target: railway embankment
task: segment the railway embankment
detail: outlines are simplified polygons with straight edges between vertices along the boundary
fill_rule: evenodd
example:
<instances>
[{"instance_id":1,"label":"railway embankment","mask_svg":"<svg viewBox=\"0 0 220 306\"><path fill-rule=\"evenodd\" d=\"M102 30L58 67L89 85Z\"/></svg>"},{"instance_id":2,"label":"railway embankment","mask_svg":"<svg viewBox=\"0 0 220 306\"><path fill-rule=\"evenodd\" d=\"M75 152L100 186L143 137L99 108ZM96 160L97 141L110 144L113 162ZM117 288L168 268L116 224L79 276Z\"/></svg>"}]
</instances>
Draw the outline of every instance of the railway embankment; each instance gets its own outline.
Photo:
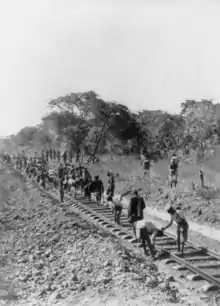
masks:
<instances>
[{"instance_id":1,"label":"railway embankment","mask_svg":"<svg viewBox=\"0 0 220 306\"><path fill-rule=\"evenodd\" d=\"M195 296L188 290L182 290L177 282L171 277L159 272L156 266L143 258L137 256L128 250L116 239L87 220L76 214L68 214L67 207L59 202L48 197L31 183L26 181L19 175L11 169L1 166L0 171L0 214L1 218L0 229L1 233L0 238L1 255L0 260L1 269L0 292L0 305L84 305L88 304L93 305L129 305L133 303L139 305L205 305L205 301Z\"/></svg>"},{"instance_id":2,"label":"railway embankment","mask_svg":"<svg viewBox=\"0 0 220 306\"><path fill-rule=\"evenodd\" d=\"M157 225L162 227L168 221L170 217L164 209L167 203L175 196L174 205L178 205L182 208L190 226L189 237L190 241L204 247L210 248L216 252L220 253L220 211L219 200L220 196L219 185L219 178L217 164L216 167L210 167L209 163L204 163L203 167L205 178L205 189L200 188L199 174L199 170L201 166L194 163L188 163L182 162L180 168L179 181L175 191L171 192L168 185L167 174L168 161L164 160L152 165L149 178L147 177L143 178L143 171L140 164L140 161L131 156L129 157L116 157L112 160L104 156L99 164L89 165L89 169L94 176L98 172L105 183L107 187L107 178L106 174L109 169L120 175L116 179L116 193L120 194L127 190L140 189L140 194L146 198L145 218L154 221ZM124 197L123 204L126 212L126 208L130 197ZM167 231L175 234L175 224ZM195 183L195 190L192 189L192 183Z\"/></svg>"},{"instance_id":3,"label":"railway embankment","mask_svg":"<svg viewBox=\"0 0 220 306\"><path fill-rule=\"evenodd\" d=\"M212 226L208 224L204 224L201 222L196 222L189 220L187 220L189 224L189 241L201 247L205 247L211 249L216 252L220 254L220 231L219 227ZM149 204L149 200L147 199L145 200L146 206L144 213L144 217L146 220L150 220L154 222L157 227L160 228L169 223L170 217L168 213L162 209L158 209L154 207L153 203ZM130 198L125 196L122 200L123 208L123 213L126 214L127 209ZM172 226L167 232L175 236L176 230L176 226L174 223ZM116 198L120 199L120 194L116 194Z\"/></svg>"}]
</instances>

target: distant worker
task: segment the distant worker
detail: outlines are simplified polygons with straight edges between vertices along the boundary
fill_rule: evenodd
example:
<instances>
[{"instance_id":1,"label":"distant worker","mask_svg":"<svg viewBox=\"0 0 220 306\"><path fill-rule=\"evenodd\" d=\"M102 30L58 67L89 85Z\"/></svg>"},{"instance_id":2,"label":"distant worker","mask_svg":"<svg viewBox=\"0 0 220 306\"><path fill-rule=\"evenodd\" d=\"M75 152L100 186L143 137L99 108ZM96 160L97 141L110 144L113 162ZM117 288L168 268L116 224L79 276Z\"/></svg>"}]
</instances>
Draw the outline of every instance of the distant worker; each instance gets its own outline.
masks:
<instances>
[{"instance_id":1,"label":"distant worker","mask_svg":"<svg viewBox=\"0 0 220 306\"><path fill-rule=\"evenodd\" d=\"M57 161L60 162L60 150L57 150L57 155L56 153L57 157Z\"/></svg>"},{"instance_id":2,"label":"distant worker","mask_svg":"<svg viewBox=\"0 0 220 306\"><path fill-rule=\"evenodd\" d=\"M148 157L147 159L146 155L143 159L143 163L144 177L147 175L149 178L150 166L150 161Z\"/></svg>"},{"instance_id":3,"label":"distant worker","mask_svg":"<svg viewBox=\"0 0 220 306\"><path fill-rule=\"evenodd\" d=\"M63 203L64 201L64 185L65 177L63 176L60 180L59 188L60 198L60 202Z\"/></svg>"},{"instance_id":4,"label":"distant worker","mask_svg":"<svg viewBox=\"0 0 220 306\"><path fill-rule=\"evenodd\" d=\"M177 186L178 174L179 163L176 154L173 154L171 160L170 159L169 170L169 177L170 187L172 188Z\"/></svg>"},{"instance_id":5,"label":"distant worker","mask_svg":"<svg viewBox=\"0 0 220 306\"><path fill-rule=\"evenodd\" d=\"M49 150L50 161L51 160L52 162L53 156L53 151L51 147Z\"/></svg>"},{"instance_id":6,"label":"distant worker","mask_svg":"<svg viewBox=\"0 0 220 306\"><path fill-rule=\"evenodd\" d=\"M108 197L109 200L107 201L112 201L110 200L114 197L115 185L115 178L113 173L109 171L107 173L108 179L109 177L108 181L108 185L106 193Z\"/></svg>"},{"instance_id":7,"label":"distant worker","mask_svg":"<svg viewBox=\"0 0 220 306\"><path fill-rule=\"evenodd\" d=\"M76 164L79 163L80 163L80 154L81 152L79 148L76 153Z\"/></svg>"},{"instance_id":8,"label":"distant worker","mask_svg":"<svg viewBox=\"0 0 220 306\"><path fill-rule=\"evenodd\" d=\"M49 150L47 148L46 153L46 161L49 162Z\"/></svg>"},{"instance_id":9,"label":"distant worker","mask_svg":"<svg viewBox=\"0 0 220 306\"><path fill-rule=\"evenodd\" d=\"M190 151L189 146L187 143L185 146L185 155L189 155Z\"/></svg>"},{"instance_id":10,"label":"distant worker","mask_svg":"<svg viewBox=\"0 0 220 306\"><path fill-rule=\"evenodd\" d=\"M204 180L204 173L200 168L199 175L201 183L201 187L204 188L205 187Z\"/></svg>"},{"instance_id":11,"label":"distant worker","mask_svg":"<svg viewBox=\"0 0 220 306\"><path fill-rule=\"evenodd\" d=\"M64 168L62 164L63 163L60 163L58 169L58 178L61 179L63 177L64 173Z\"/></svg>"},{"instance_id":12,"label":"distant worker","mask_svg":"<svg viewBox=\"0 0 220 306\"><path fill-rule=\"evenodd\" d=\"M64 151L63 156L62 154L64 164L66 164L67 160L67 151Z\"/></svg>"},{"instance_id":13,"label":"distant worker","mask_svg":"<svg viewBox=\"0 0 220 306\"><path fill-rule=\"evenodd\" d=\"M53 159L55 162L56 158L56 151L57 150L53 149Z\"/></svg>"},{"instance_id":14,"label":"distant worker","mask_svg":"<svg viewBox=\"0 0 220 306\"><path fill-rule=\"evenodd\" d=\"M69 152L69 163L72 164L73 155L73 151L72 148Z\"/></svg>"}]
</instances>

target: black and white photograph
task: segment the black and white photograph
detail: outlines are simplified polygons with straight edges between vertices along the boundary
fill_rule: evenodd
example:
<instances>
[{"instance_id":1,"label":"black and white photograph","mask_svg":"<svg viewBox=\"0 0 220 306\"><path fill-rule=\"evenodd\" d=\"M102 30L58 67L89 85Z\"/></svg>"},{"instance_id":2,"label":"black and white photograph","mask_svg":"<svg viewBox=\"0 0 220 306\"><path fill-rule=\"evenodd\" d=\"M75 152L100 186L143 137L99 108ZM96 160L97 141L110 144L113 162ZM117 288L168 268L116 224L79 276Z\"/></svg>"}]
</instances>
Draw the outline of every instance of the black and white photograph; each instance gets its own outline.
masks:
<instances>
[{"instance_id":1,"label":"black and white photograph","mask_svg":"<svg viewBox=\"0 0 220 306\"><path fill-rule=\"evenodd\" d=\"M220 1L215 0L0 0L0 7L0 306L220 306L220 34Z\"/></svg>"}]
</instances>

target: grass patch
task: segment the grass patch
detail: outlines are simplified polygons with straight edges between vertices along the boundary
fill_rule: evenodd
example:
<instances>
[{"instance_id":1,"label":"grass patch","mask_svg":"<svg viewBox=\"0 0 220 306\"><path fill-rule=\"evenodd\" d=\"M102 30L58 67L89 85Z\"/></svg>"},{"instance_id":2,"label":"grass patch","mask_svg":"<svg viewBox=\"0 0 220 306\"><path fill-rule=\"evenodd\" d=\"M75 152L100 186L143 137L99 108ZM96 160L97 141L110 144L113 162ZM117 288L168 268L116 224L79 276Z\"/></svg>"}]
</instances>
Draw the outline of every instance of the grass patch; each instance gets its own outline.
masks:
<instances>
[{"instance_id":1,"label":"grass patch","mask_svg":"<svg viewBox=\"0 0 220 306\"><path fill-rule=\"evenodd\" d=\"M197 195L204 199L208 201L216 199L220 196L220 189L212 187L207 187L203 188L199 188L197 191Z\"/></svg>"}]
</instances>

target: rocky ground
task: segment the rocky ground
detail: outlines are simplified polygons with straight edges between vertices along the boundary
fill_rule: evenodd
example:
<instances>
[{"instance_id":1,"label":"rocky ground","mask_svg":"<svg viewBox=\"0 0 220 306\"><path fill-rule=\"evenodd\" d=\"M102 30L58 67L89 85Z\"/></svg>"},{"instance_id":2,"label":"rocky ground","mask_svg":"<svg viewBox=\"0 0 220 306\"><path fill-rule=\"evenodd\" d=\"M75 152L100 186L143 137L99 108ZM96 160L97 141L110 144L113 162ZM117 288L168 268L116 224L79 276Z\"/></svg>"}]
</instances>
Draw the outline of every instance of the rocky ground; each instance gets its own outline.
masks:
<instances>
[{"instance_id":1,"label":"rocky ground","mask_svg":"<svg viewBox=\"0 0 220 306\"><path fill-rule=\"evenodd\" d=\"M1 267L0 282L0 305L91 305L198 305L205 305L202 300L194 298L190 292L179 290L178 285L172 278L159 273L156 266L143 258L134 254L116 239L87 221L82 219L80 215L74 214L69 214L66 207L50 199L30 183L26 183L16 174L11 170L0 167L0 214L1 218L0 231L0 263Z\"/></svg>"}]
</instances>

